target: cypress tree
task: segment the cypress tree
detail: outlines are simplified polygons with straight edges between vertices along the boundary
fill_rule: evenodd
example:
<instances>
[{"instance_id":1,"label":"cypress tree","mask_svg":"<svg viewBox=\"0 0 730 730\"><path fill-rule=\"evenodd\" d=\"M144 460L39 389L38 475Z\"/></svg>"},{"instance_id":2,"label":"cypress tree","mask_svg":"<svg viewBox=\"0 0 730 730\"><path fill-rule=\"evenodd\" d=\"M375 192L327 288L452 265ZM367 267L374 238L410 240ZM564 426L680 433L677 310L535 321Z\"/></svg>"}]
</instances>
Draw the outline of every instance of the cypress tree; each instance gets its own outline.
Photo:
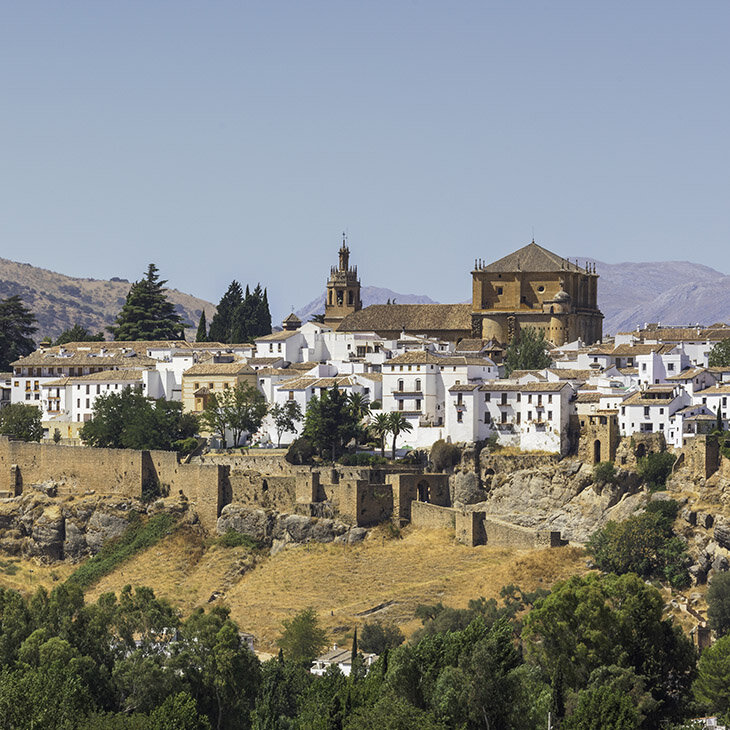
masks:
<instances>
[{"instance_id":1,"label":"cypress tree","mask_svg":"<svg viewBox=\"0 0 730 730\"><path fill-rule=\"evenodd\" d=\"M196 335L196 342L204 342L208 341L206 317L205 310L203 310L200 317Z\"/></svg>"},{"instance_id":2,"label":"cypress tree","mask_svg":"<svg viewBox=\"0 0 730 730\"><path fill-rule=\"evenodd\" d=\"M716 431L723 432L723 420L721 408L718 404L718 407L716 417Z\"/></svg>"},{"instance_id":3,"label":"cypress tree","mask_svg":"<svg viewBox=\"0 0 730 730\"><path fill-rule=\"evenodd\" d=\"M31 353L35 348L35 344L31 337L38 329L35 325L36 317L23 302L19 295L14 295L0 301L0 370L7 371L11 369L10 364L17 359Z\"/></svg>"},{"instance_id":4,"label":"cypress tree","mask_svg":"<svg viewBox=\"0 0 730 730\"><path fill-rule=\"evenodd\" d=\"M184 339L184 324L180 315L176 312L175 307L167 298L164 291L166 280L159 280L157 265L150 263L144 278L132 284L125 302L116 319L116 325L107 328L112 334L115 340L119 341Z\"/></svg>"},{"instance_id":5,"label":"cypress tree","mask_svg":"<svg viewBox=\"0 0 730 730\"><path fill-rule=\"evenodd\" d=\"M231 331L235 312L243 300L241 285L235 279L230 285L218 304L217 311L211 321L208 333L208 340L214 342L230 343L234 341L231 337Z\"/></svg>"}]
</instances>

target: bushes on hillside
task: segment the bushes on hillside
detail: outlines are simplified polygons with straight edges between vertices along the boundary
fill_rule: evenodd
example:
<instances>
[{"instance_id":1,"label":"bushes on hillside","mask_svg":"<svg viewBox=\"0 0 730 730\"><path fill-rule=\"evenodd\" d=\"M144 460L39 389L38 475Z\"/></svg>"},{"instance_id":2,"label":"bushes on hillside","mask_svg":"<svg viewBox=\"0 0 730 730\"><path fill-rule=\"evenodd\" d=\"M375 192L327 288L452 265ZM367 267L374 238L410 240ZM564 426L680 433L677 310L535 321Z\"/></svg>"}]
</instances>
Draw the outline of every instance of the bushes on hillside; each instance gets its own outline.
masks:
<instances>
[{"instance_id":1,"label":"bushes on hillside","mask_svg":"<svg viewBox=\"0 0 730 730\"><path fill-rule=\"evenodd\" d=\"M602 571L623 574L632 572L646 578L658 578L676 587L683 587L689 583L688 567L692 562L683 539L674 535L672 525L677 513L678 505L673 500L650 503L645 512L630 517L622 522L608 522L605 527L596 531L590 538L586 547L593 556L596 564Z\"/></svg>"},{"instance_id":2,"label":"bushes on hillside","mask_svg":"<svg viewBox=\"0 0 730 730\"><path fill-rule=\"evenodd\" d=\"M365 453L357 453L353 454L345 454L338 459L339 463L346 466L377 466L387 464L387 459L375 454Z\"/></svg>"},{"instance_id":3,"label":"bushes on hillside","mask_svg":"<svg viewBox=\"0 0 730 730\"><path fill-rule=\"evenodd\" d=\"M593 478L595 483L612 484L616 482L616 470L613 461L606 461L596 464L593 471Z\"/></svg>"},{"instance_id":4,"label":"bushes on hillside","mask_svg":"<svg viewBox=\"0 0 730 730\"><path fill-rule=\"evenodd\" d=\"M638 459L638 465L637 472L647 486L652 491L660 490L665 487L667 479L671 473L676 457L671 453L664 451L665 452L651 453L644 457Z\"/></svg>"},{"instance_id":5,"label":"bushes on hillside","mask_svg":"<svg viewBox=\"0 0 730 730\"><path fill-rule=\"evenodd\" d=\"M290 464L297 465L311 464L315 451L314 447L309 439L305 437L301 437L293 441L289 447L285 456L285 460Z\"/></svg>"},{"instance_id":6,"label":"bushes on hillside","mask_svg":"<svg viewBox=\"0 0 730 730\"><path fill-rule=\"evenodd\" d=\"M459 461L461 456L459 448L453 444L446 442L441 438L432 445L430 453L430 459L436 472L441 472L456 465Z\"/></svg>"}]
</instances>

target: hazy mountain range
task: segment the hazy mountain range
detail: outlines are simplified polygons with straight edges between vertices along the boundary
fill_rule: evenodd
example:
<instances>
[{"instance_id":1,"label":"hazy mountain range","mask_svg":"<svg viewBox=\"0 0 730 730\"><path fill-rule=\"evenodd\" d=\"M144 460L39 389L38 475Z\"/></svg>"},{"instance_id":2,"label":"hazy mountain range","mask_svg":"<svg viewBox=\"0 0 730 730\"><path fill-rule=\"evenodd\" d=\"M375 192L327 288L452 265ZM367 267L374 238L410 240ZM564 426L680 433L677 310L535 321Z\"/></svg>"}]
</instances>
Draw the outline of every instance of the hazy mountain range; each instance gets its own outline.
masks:
<instances>
[{"instance_id":1,"label":"hazy mountain range","mask_svg":"<svg viewBox=\"0 0 730 730\"><path fill-rule=\"evenodd\" d=\"M730 322L730 277L705 265L688 262L658 262L609 264L594 260L599 274L599 305L605 316L603 332L611 334L632 329L647 322L682 325L699 323L709 325L719 322ZM0 298L18 293L37 316L39 326L36 342L46 336L55 337L64 330L78 323L93 332L101 331L113 322L129 291L130 283L121 279L103 280L77 278L0 258ZM191 339L203 307L209 322L216 307L211 303L176 290L168 290L170 298L192 328L187 335ZM373 286L363 286L361 293L364 306L391 301L404 304L437 303L427 295L404 294ZM324 292L319 297L297 310L296 314L304 322L324 310Z\"/></svg>"}]
</instances>

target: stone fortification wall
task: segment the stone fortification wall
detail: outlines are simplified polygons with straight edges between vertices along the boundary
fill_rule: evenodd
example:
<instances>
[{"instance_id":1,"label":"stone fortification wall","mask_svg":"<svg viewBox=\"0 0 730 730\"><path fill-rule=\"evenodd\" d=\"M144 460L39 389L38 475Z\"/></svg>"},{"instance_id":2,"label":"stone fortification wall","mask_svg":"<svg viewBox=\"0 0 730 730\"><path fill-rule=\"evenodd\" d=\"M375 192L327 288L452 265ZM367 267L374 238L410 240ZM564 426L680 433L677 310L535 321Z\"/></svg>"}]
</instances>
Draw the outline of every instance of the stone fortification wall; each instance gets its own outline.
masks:
<instances>
[{"instance_id":1,"label":"stone fortification wall","mask_svg":"<svg viewBox=\"0 0 730 730\"><path fill-rule=\"evenodd\" d=\"M684 460L683 466L690 470L693 477L707 479L720 469L721 456L717 438L705 435L699 435L693 438L688 439L683 448Z\"/></svg>"},{"instance_id":2,"label":"stone fortification wall","mask_svg":"<svg viewBox=\"0 0 730 730\"><path fill-rule=\"evenodd\" d=\"M441 506L417 501L412 503L411 508L411 523L414 527L429 529L442 529L455 530L455 525L457 511L449 507Z\"/></svg>"},{"instance_id":3,"label":"stone fortification wall","mask_svg":"<svg viewBox=\"0 0 730 730\"><path fill-rule=\"evenodd\" d=\"M497 452L489 452L482 450L480 457L480 464L483 474L507 473L520 470L531 470L553 466L559 463L561 458L559 454L531 454L527 453L513 454L501 454Z\"/></svg>"},{"instance_id":4,"label":"stone fortification wall","mask_svg":"<svg viewBox=\"0 0 730 730\"><path fill-rule=\"evenodd\" d=\"M53 481L62 485L65 491L82 491L95 490L101 493L140 498L142 491L142 452L131 450L102 449L62 446L54 444L11 441L6 437L0 437L0 491L14 495L22 493L24 485Z\"/></svg>"},{"instance_id":5,"label":"stone fortification wall","mask_svg":"<svg viewBox=\"0 0 730 730\"><path fill-rule=\"evenodd\" d=\"M265 509L274 509L280 512L288 512L292 510L297 498L296 491L297 484L301 477L292 474L288 475L264 475L256 471L248 470L231 469L228 476L231 493L231 501L241 504L261 507Z\"/></svg>"},{"instance_id":6,"label":"stone fortification wall","mask_svg":"<svg viewBox=\"0 0 730 730\"><path fill-rule=\"evenodd\" d=\"M445 474L389 474L386 482L392 487L393 501L393 519L402 524L412 519L411 511L413 503L417 500L443 506L451 506L451 500L449 482L449 476Z\"/></svg>"},{"instance_id":7,"label":"stone fortification wall","mask_svg":"<svg viewBox=\"0 0 730 730\"><path fill-rule=\"evenodd\" d=\"M488 546L523 548L555 547L565 544L561 541L559 532L538 530L508 523L491 517L484 516L483 521L484 530Z\"/></svg>"}]
</instances>

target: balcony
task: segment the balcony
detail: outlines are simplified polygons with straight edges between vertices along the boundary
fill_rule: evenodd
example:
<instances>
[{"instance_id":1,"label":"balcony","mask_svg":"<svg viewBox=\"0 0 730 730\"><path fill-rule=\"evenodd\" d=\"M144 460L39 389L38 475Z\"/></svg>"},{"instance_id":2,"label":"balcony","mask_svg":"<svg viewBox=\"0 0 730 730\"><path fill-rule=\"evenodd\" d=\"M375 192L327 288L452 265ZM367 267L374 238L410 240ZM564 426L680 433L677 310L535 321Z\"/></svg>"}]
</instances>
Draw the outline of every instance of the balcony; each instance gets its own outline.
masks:
<instances>
[{"instance_id":1,"label":"balcony","mask_svg":"<svg viewBox=\"0 0 730 730\"><path fill-rule=\"evenodd\" d=\"M496 430L504 432L514 432L515 428L513 423L493 423L492 425Z\"/></svg>"},{"instance_id":2,"label":"balcony","mask_svg":"<svg viewBox=\"0 0 730 730\"><path fill-rule=\"evenodd\" d=\"M392 392L392 396L398 398L402 398L409 397L416 398L423 397L423 391L418 391L394 390Z\"/></svg>"},{"instance_id":3,"label":"balcony","mask_svg":"<svg viewBox=\"0 0 730 730\"><path fill-rule=\"evenodd\" d=\"M467 409L467 405L464 401L460 402L456 400L453 403L453 404L457 411L461 412L465 412Z\"/></svg>"}]
</instances>

